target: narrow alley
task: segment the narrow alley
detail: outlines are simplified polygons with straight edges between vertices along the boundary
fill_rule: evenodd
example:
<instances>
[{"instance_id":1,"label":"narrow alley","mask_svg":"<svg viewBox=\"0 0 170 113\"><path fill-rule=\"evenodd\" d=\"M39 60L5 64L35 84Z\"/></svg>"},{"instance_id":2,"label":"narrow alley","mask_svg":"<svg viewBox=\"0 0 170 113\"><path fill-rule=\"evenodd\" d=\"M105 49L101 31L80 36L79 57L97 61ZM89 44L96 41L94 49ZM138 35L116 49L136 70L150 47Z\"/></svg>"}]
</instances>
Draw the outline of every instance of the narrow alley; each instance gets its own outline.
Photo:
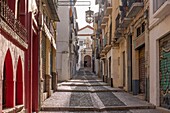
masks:
<instances>
[{"instance_id":1,"label":"narrow alley","mask_svg":"<svg viewBox=\"0 0 170 113\"><path fill-rule=\"evenodd\" d=\"M170 0L0 0L0 113L71 113L137 113L170 113Z\"/></svg>"},{"instance_id":2,"label":"narrow alley","mask_svg":"<svg viewBox=\"0 0 170 113\"><path fill-rule=\"evenodd\" d=\"M65 113L69 112L78 113L96 113L100 112L105 113L161 113L157 110L155 110L155 106L132 96L132 95L125 92L121 89L117 88L113 88L109 86L101 80L95 75L90 71L81 69L72 79L65 82L62 82L58 84L58 90L49 98L43 102L42 107L42 111L39 113L51 113L49 112L56 113Z\"/></svg>"}]
</instances>

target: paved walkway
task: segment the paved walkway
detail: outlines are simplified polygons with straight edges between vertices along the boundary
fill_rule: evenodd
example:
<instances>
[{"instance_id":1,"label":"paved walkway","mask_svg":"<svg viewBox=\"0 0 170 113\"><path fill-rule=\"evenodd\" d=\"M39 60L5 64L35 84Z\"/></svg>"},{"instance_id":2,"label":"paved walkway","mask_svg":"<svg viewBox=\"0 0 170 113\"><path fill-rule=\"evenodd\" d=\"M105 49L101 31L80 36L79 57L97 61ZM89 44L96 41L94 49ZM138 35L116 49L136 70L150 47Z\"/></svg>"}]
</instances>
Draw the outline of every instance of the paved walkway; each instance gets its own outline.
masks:
<instances>
[{"instance_id":1,"label":"paved walkway","mask_svg":"<svg viewBox=\"0 0 170 113\"><path fill-rule=\"evenodd\" d=\"M66 82L59 83L58 86L58 91L53 94L50 98L46 99L42 106L42 111L39 113L69 113L67 112L74 113L162 113L158 111L157 111L153 105L137 98L132 96L132 95L127 93L120 89L116 88L112 88L105 83L100 80L98 80L96 76L92 73L90 71L84 70L86 71L82 70L77 73L77 75L73 77L73 79Z\"/></svg>"}]
</instances>

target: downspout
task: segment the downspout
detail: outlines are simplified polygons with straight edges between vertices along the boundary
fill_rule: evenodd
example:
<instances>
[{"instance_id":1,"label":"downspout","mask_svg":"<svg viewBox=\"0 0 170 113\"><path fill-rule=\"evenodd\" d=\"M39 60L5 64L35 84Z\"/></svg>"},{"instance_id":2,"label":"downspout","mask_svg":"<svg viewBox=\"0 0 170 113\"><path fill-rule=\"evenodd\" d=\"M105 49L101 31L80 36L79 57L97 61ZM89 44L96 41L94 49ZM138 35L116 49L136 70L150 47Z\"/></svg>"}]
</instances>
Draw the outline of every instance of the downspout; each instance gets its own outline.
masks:
<instances>
[{"instance_id":1,"label":"downspout","mask_svg":"<svg viewBox=\"0 0 170 113\"><path fill-rule=\"evenodd\" d=\"M41 40L41 35L42 25L40 25L40 23L39 19L42 18L40 16L41 12L40 14L40 8L41 0L37 0L37 1L38 15L37 13L38 17L37 15L38 30L38 36L37 34L38 40L38 46L39 44L38 49L38 68L39 66L38 70L39 68L38 73L38 111L37 111L38 113L41 109L41 77L40 72L41 74L40 70L41 72L40 66L41 62L40 58L41 60L41 54L40 56L41 51L40 53L41 49L41 45L40 40L41 42L40 38Z\"/></svg>"}]
</instances>

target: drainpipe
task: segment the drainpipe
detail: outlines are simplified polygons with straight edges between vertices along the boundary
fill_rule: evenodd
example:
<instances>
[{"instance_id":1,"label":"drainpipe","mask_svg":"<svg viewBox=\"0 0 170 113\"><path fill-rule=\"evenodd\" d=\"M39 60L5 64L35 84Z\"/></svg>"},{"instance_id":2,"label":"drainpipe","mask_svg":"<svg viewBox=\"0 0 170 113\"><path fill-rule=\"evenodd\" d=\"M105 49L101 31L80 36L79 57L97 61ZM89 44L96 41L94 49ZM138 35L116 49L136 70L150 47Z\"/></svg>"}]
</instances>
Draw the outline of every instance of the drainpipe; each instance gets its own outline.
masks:
<instances>
[{"instance_id":1,"label":"drainpipe","mask_svg":"<svg viewBox=\"0 0 170 113\"><path fill-rule=\"evenodd\" d=\"M40 48L41 50L41 39L40 41L41 37L42 25L40 23L39 19L41 18L40 15L41 12L40 11L41 7L40 9L41 5L40 7L41 3L41 0L37 0L38 14L38 18L37 16L38 20L37 18L38 28L38 35L37 36L39 40L38 43L39 47L38 48L39 52L38 50L38 68L39 66L38 70L39 68L38 73L38 111L37 112L41 110L41 74L40 76L41 72L39 71L41 71L40 67L41 61L40 62L41 56L40 52L41 54L40 50L41 52Z\"/></svg>"}]
</instances>

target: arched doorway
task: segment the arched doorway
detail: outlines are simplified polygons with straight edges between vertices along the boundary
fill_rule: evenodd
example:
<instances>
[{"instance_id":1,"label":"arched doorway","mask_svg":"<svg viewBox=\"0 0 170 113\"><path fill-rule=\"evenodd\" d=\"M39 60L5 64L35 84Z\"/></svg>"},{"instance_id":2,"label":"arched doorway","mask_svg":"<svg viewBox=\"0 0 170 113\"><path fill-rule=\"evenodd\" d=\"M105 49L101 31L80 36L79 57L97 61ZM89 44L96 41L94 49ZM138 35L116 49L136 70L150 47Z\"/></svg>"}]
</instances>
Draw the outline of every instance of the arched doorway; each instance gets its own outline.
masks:
<instances>
[{"instance_id":1,"label":"arched doorway","mask_svg":"<svg viewBox=\"0 0 170 113\"><path fill-rule=\"evenodd\" d=\"M87 54L84 58L84 67L90 68L91 66L91 57L88 55Z\"/></svg>"},{"instance_id":2,"label":"arched doorway","mask_svg":"<svg viewBox=\"0 0 170 113\"><path fill-rule=\"evenodd\" d=\"M3 102L3 108L7 108L14 107L14 88L13 73L13 68L11 54L9 50L8 50L6 54L5 61L4 61L3 76L3 98L2 96Z\"/></svg>"},{"instance_id":3,"label":"arched doorway","mask_svg":"<svg viewBox=\"0 0 170 113\"><path fill-rule=\"evenodd\" d=\"M22 105L23 103L23 83L22 70L22 64L21 59L19 56L18 62L16 76L16 105Z\"/></svg>"}]
</instances>

